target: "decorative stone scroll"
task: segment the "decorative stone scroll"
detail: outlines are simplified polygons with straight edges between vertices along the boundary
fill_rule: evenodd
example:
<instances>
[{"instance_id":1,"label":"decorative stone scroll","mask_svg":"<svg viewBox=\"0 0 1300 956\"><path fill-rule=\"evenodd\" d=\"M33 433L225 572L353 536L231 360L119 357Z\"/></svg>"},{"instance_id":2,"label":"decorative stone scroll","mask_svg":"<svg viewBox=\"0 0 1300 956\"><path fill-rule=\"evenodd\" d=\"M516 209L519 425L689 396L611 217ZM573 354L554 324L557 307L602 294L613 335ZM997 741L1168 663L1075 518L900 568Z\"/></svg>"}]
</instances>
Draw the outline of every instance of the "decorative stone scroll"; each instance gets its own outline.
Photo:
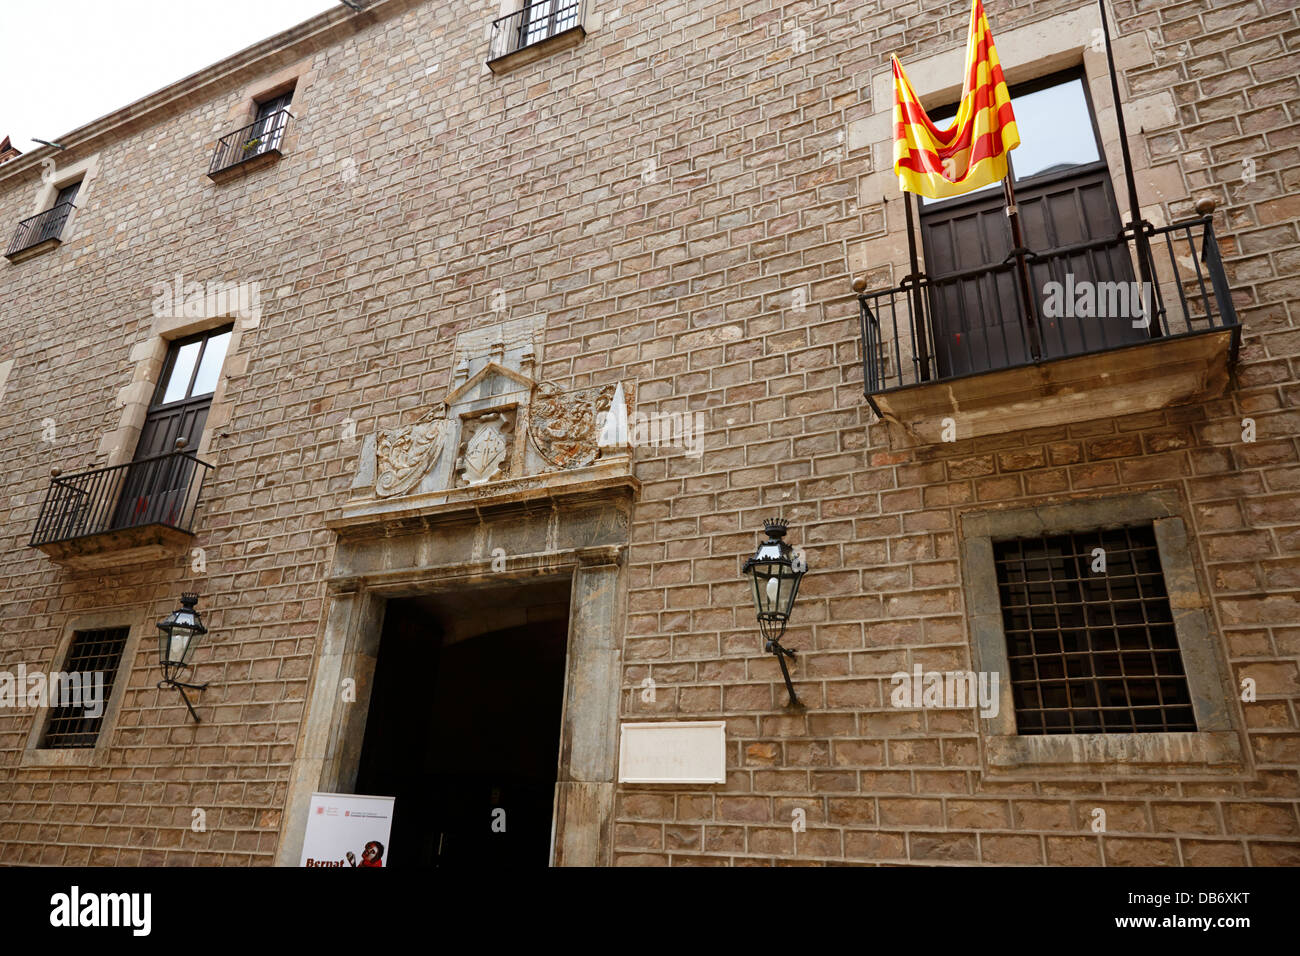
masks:
<instances>
[{"instance_id":1,"label":"decorative stone scroll","mask_svg":"<svg viewBox=\"0 0 1300 956\"><path fill-rule=\"evenodd\" d=\"M442 415L446 406L438 406L417 423L406 427L384 431L379 434L376 447L376 475L374 487L377 496L384 497L405 494L417 484L437 461L442 451L450 424Z\"/></svg>"}]
</instances>

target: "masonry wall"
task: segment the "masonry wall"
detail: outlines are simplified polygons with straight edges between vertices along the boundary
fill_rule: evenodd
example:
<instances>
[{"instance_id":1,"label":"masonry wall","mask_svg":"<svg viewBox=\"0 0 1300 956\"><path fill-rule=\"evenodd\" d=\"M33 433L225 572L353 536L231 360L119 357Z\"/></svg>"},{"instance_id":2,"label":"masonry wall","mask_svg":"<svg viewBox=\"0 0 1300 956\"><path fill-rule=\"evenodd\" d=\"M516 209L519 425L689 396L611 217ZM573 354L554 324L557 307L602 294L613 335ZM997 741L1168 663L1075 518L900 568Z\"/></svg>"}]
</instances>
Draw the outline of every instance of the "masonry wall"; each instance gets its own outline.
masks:
<instances>
[{"instance_id":1,"label":"masonry wall","mask_svg":"<svg viewBox=\"0 0 1300 956\"><path fill-rule=\"evenodd\" d=\"M447 391L454 333L505 316L548 315L542 377L568 387L635 379L639 411L704 412L705 453L639 448L636 470L644 485L629 548L623 716L728 720L728 783L710 788L623 787L617 800L616 864L924 863L1293 864L1300 862L1300 510L1299 319L1300 21L1290 2L1116 4L1120 36L1146 30L1156 58L1125 72L1126 96L1169 90L1178 106L1178 125L1133 134L1134 149L1165 159L1186 193L1160 206L1169 220L1211 195L1244 333L1237 375L1225 398L1150 414L938 446L907 447L865 405L850 261L861 236L901 219L898 197L859 196L859 182L888 158L849 148L845 129L872 112L870 79L892 51L906 58L965 43L966 3L662 3L598 0L584 43L498 78L483 70L488 14L471 5L390 1L332 28L56 158L61 165L98 151L99 169L68 242L55 252L0 269L0 362L13 361L0 405L0 667L49 668L70 619L97 612L150 628L187 588L201 591L212 637L199 654L204 724L192 725L174 693L156 691L155 648L147 638L121 675L129 685L104 767L22 767L32 711L0 711L0 857L23 863L268 864L276 848L335 540L322 523L346 498L364 434L413 421ZM1237 706L1249 766L1228 778L1176 772L1143 780L1115 768L1089 777L992 782L981 772L979 731L971 711L897 711L887 701L893 671L972 667L958 563L957 516L962 510L1157 488L1181 494L1204 594L1234 681L1254 677L1260 700ZM105 463L136 346L152 337L151 285L180 273L188 280L258 281L264 313L227 362L229 419L213 427L206 459L214 464L196 534L207 565L198 573L190 557L104 573L64 571L27 546L53 465L71 473ZM785 714L779 671L762 650L739 567L766 515L785 515L811 564L787 643L801 651L796 680L807 714ZM293 106L298 142L276 165L221 186L206 179L208 157L250 84L301 62L312 80ZM29 216L41 170L24 156L0 169L0 225ZM989 2L994 32L1082 4ZM1090 831L1093 807L1109 814L1105 835ZM1244 416L1256 419L1258 441L1240 441ZM190 830L193 808L207 809L207 832ZM805 809L808 832L791 832L793 808ZM640 699L645 675L658 685L654 703ZM807 310L792 308L795 289L808 289Z\"/></svg>"}]
</instances>

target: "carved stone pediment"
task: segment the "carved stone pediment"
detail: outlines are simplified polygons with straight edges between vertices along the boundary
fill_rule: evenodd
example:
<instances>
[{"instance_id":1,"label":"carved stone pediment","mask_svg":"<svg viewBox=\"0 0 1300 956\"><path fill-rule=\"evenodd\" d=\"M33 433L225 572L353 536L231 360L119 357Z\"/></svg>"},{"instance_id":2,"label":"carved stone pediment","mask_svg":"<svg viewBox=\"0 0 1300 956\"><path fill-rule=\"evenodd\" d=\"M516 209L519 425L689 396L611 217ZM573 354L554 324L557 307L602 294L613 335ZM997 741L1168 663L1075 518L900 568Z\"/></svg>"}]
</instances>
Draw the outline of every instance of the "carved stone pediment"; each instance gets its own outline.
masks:
<instances>
[{"instance_id":1,"label":"carved stone pediment","mask_svg":"<svg viewBox=\"0 0 1300 956\"><path fill-rule=\"evenodd\" d=\"M466 396L500 395L518 389L526 392L532 388L534 381L529 377L493 362L489 362L481 367L473 376L453 390L445 400L444 405L454 405L464 400Z\"/></svg>"},{"instance_id":2,"label":"carved stone pediment","mask_svg":"<svg viewBox=\"0 0 1300 956\"><path fill-rule=\"evenodd\" d=\"M366 438L342 524L360 524L386 517L479 506L488 500L545 497L563 490L612 483L635 484L626 440L614 437L625 433L633 395L630 383L566 389L535 379L543 342L541 316L462 332L455 343L452 382L445 400L412 424L382 430Z\"/></svg>"}]
</instances>

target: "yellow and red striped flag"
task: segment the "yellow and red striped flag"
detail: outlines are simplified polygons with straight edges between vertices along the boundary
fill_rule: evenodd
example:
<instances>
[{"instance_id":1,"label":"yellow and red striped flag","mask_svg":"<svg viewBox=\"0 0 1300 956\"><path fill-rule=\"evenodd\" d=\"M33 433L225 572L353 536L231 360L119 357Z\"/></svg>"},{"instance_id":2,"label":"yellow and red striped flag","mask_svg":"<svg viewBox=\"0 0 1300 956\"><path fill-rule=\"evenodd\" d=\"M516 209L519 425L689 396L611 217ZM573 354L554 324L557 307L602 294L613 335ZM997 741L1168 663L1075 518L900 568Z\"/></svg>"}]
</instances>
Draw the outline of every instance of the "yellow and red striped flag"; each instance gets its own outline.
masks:
<instances>
[{"instance_id":1,"label":"yellow and red striped flag","mask_svg":"<svg viewBox=\"0 0 1300 956\"><path fill-rule=\"evenodd\" d=\"M900 188L933 199L957 196L1000 180L1007 175L1007 152L1019 145L1020 140L1004 76L981 0L973 0L966 57L965 76L960 106L951 126L940 131L929 119L896 57L892 57L895 97L895 138L894 171L899 176Z\"/></svg>"}]
</instances>

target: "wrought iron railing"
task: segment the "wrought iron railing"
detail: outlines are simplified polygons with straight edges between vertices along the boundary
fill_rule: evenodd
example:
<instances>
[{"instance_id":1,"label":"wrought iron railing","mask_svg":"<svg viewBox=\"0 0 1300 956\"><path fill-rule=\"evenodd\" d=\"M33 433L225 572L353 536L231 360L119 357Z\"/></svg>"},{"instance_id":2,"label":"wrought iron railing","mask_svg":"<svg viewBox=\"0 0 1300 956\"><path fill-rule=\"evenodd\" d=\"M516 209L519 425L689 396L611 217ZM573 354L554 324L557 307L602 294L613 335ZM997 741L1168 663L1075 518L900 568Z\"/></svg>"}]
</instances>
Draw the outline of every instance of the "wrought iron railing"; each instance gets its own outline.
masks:
<instances>
[{"instance_id":1,"label":"wrought iron railing","mask_svg":"<svg viewBox=\"0 0 1300 956\"><path fill-rule=\"evenodd\" d=\"M579 26L583 24L584 0L529 0L522 9L494 20L492 26L489 60L495 60Z\"/></svg>"},{"instance_id":2,"label":"wrought iron railing","mask_svg":"<svg viewBox=\"0 0 1300 956\"><path fill-rule=\"evenodd\" d=\"M69 215L75 207L71 202L62 202L47 210L19 222L14 236L5 254L11 256L37 245L47 240L59 238Z\"/></svg>"},{"instance_id":3,"label":"wrought iron railing","mask_svg":"<svg viewBox=\"0 0 1300 956\"><path fill-rule=\"evenodd\" d=\"M1055 358L1109 351L1152 339L1183 336L1238 325L1210 215L1162 227L1145 226L1140 240L1129 229L1115 237L1084 242L1027 255L1032 301L1025 303L1012 256L1002 263L936 277L909 277L892 289L859 293L866 394L1024 365Z\"/></svg>"},{"instance_id":4,"label":"wrought iron railing","mask_svg":"<svg viewBox=\"0 0 1300 956\"><path fill-rule=\"evenodd\" d=\"M210 166L209 175L216 173L268 153L279 152L287 126L292 117L287 107L270 113L241 128L219 139Z\"/></svg>"},{"instance_id":5,"label":"wrought iron railing","mask_svg":"<svg viewBox=\"0 0 1300 956\"><path fill-rule=\"evenodd\" d=\"M188 452L176 451L123 464L66 476L57 475L52 478L30 542L31 547L148 525L161 525L190 532L203 485L210 466Z\"/></svg>"}]
</instances>

